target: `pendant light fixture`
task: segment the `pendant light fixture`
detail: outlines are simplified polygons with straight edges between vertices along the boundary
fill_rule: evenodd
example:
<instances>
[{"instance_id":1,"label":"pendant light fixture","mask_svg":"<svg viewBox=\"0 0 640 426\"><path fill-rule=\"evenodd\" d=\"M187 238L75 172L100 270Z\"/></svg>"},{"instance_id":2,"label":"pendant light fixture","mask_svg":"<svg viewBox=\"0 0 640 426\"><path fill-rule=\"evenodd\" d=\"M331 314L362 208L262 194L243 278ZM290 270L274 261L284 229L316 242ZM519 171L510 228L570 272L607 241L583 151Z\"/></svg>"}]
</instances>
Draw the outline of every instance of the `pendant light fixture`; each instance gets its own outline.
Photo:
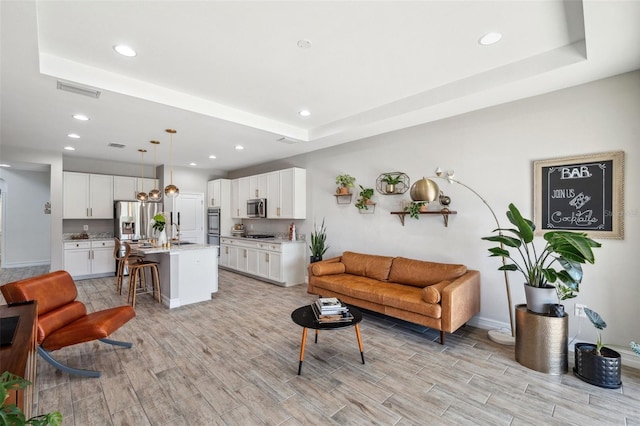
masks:
<instances>
[{"instance_id":1,"label":"pendant light fixture","mask_svg":"<svg viewBox=\"0 0 640 426\"><path fill-rule=\"evenodd\" d=\"M173 198L179 195L179 188L173 184L173 143L172 141L173 135L178 132L174 129L166 129L165 131L170 134L170 184L165 187L164 192L167 197Z\"/></svg>"},{"instance_id":2,"label":"pendant light fixture","mask_svg":"<svg viewBox=\"0 0 640 426\"><path fill-rule=\"evenodd\" d=\"M142 175L141 184L141 191L137 193L136 198L138 201L145 202L148 200L148 195L144 190L144 153L148 151L144 149L138 149L138 150L141 154L141 177Z\"/></svg>"},{"instance_id":3,"label":"pendant light fixture","mask_svg":"<svg viewBox=\"0 0 640 426\"><path fill-rule=\"evenodd\" d=\"M162 198L162 192L158 189L154 187L153 189L149 191L148 195L150 201L160 201ZM149 142L154 145L154 182L158 181L157 180L157 147L161 142L153 140Z\"/></svg>"}]
</instances>

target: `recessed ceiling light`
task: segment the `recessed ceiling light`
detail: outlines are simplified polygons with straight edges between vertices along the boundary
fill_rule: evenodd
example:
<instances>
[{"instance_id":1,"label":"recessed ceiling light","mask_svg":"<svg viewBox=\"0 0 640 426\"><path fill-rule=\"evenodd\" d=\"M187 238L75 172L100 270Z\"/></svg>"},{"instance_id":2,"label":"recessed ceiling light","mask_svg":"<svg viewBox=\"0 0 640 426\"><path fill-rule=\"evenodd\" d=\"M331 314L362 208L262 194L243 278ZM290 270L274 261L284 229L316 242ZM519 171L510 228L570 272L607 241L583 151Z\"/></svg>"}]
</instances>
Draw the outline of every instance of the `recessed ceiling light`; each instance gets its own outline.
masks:
<instances>
[{"instance_id":1,"label":"recessed ceiling light","mask_svg":"<svg viewBox=\"0 0 640 426\"><path fill-rule=\"evenodd\" d=\"M81 137L79 135L74 133L71 133L67 135L69 138L78 139Z\"/></svg>"},{"instance_id":2,"label":"recessed ceiling light","mask_svg":"<svg viewBox=\"0 0 640 426\"><path fill-rule=\"evenodd\" d=\"M214 155L211 155L207 158L211 159L215 159L218 158Z\"/></svg>"},{"instance_id":3,"label":"recessed ceiling light","mask_svg":"<svg viewBox=\"0 0 640 426\"><path fill-rule=\"evenodd\" d=\"M197 166L197 163L194 162L190 162L189 165L192 166Z\"/></svg>"},{"instance_id":4,"label":"recessed ceiling light","mask_svg":"<svg viewBox=\"0 0 640 426\"><path fill-rule=\"evenodd\" d=\"M237 150L242 150L245 148L241 145L236 145L235 148Z\"/></svg>"},{"instance_id":5,"label":"recessed ceiling light","mask_svg":"<svg viewBox=\"0 0 640 426\"><path fill-rule=\"evenodd\" d=\"M136 51L131 48L131 47L124 45L117 45L113 46L113 48L116 52L124 56L129 57L134 57L137 55Z\"/></svg>"},{"instance_id":6,"label":"recessed ceiling light","mask_svg":"<svg viewBox=\"0 0 640 426\"><path fill-rule=\"evenodd\" d=\"M74 114L72 117L77 120L82 121L88 121L89 119L90 118L85 115L81 114Z\"/></svg>"},{"instance_id":7,"label":"recessed ceiling light","mask_svg":"<svg viewBox=\"0 0 640 426\"><path fill-rule=\"evenodd\" d=\"M307 49L311 48L311 41L307 39L302 39L297 42L297 46L302 49Z\"/></svg>"},{"instance_id":8,"label":"recessed ceiling light","mask_svg":"<svg viewBox=\"0 0 640 426\"><path fill-rule=\"evenodd\" d=\"M75 149L75 148L71 146L67 146L63 148L65 149L63 150L74 151Z\"/></svg>"},{"instance_id":9,"label":"recessed ceiling light","mask_svg":"<svg viewBox=\"0 0 640 426\"><path fill-rule=\"evenodd\" d=\"M306 110L300 110L298 114L303 117L307 117L311 115L310 111Z\"/></svg>"},{"instance_id":10,"label":"recessed ceiling light","mask_svg":"<svg viewBox=\"0 0 640 426\"><path fill-rule=\"evenodd\" d=\"M502 34L498 32L489 32L483 36L479 39L479 43L482 45L491 45L501 40L502 36Z\"/></svg>"},{"instance_id":11,"label":"recessed ceiling light","mask_svg":"<svg viewBox=\"0 0 640 426\"><path fill-rule=\"evenodd\" d=\"M1 163L3 164L0 164L0 167L8 168L12 166L10 165L5 163Z\"/></svg>"}]
</instances>

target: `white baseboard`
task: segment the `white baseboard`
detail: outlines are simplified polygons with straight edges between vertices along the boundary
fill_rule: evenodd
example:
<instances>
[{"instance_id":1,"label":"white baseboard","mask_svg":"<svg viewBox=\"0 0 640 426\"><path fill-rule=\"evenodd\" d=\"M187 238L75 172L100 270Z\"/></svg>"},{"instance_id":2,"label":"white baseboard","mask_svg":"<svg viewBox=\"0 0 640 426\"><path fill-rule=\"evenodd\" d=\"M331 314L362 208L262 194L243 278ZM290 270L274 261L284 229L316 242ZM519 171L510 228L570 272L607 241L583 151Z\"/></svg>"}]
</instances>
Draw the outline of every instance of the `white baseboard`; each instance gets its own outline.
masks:
<instances>
[{"instance_id":1,"label":"white baseboard","mask_svg":"<svg viewBox=\"0 0 640 426\"><path fill-rule=\"evenodd\" d=\"M23 262L16 262L6 263L2 265L3 270L4 269L9 269L16 268L31 267L48 265L50 264L50 260L48 258L47 260L43 260Z\"/></svg>"},{"instance_id":2,"label":"white baseboard","mask_svg":"<svg viewBox=\"0 0 640 426\"><path fill-rule=\"evenodd\" d=\"M509 323L506 323L493 320L478 316L474 316L469 322L468 320L468 325L478 328L488 330L503 330L511 333L511 328Z\"/></svg>"}]
</instances>

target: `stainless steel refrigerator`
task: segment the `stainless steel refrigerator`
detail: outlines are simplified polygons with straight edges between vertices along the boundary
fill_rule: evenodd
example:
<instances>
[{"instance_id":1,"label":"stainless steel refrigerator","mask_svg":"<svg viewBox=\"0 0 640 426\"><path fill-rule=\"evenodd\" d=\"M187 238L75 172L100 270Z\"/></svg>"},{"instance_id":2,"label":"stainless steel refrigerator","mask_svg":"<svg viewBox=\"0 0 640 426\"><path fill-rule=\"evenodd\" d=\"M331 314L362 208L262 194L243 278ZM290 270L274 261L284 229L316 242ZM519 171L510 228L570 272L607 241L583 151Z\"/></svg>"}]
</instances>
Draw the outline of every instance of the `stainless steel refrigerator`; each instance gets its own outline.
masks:
<instances>
[{"instance_id":1,"label":"stainless steel refrigerator","mask_svg":"<svg viewBox=\"0 0 640 426\"><path fill-rule=\"evenodd\" d=\"M136 201L116 201L114 206L115 212L114 216L115 222L114 236L120 239L122 242L136 240L143 240L153 238L154 232L152 225L152 220L154 216L162 211L162 203L156 202L147 202L143 203ZM120 256L124 256L125 249L123 244L120 248Z\"/></svg>"}]
</instances>

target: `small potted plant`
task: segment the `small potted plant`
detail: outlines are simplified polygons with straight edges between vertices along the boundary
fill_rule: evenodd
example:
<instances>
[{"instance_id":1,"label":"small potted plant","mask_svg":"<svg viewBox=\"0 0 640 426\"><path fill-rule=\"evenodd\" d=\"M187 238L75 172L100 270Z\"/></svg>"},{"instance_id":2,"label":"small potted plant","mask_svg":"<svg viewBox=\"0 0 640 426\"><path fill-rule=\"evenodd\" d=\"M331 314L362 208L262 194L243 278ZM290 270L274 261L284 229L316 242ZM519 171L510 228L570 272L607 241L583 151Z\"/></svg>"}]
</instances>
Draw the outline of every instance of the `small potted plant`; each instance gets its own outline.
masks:
<instances>
[{"instance_id":1,"label":"small potted plant","mask_svg":"<svg viewBox=\"0 0 640 426\"><path fill-rule=\"evenodd\" d=\"M354 183L356 179L348 174L337 175L335 181L339 186L337 189L337 193L342 195L350 193L348 189L354 187Z\"/></svg>"},{"instance_id":2,"label":"small potted plant","mask_svg":"<svg viewBox=\"0 0 640 426\"><path fill-rule=\"evenodd\" d=\"M314 221L314 229L311 235L311 243L309 246L311 253L310 259L310 263L321 261L324 254L327 250L329 248L326 244L326 231L324 219L323 220L320 228L318 229Z\"/></svg>"},{"instance_id":3,"label":"small potted plant","mask_svg":"<svg viewBox=\"0 0 640 426\"><path fill-rule=\"evenodd\" d=\"M5 370L0 377L0 424L5 425L29 425L44 426L49 425L54 426L58 426L62 425L63 417L60 412L56 411L46 414L36 416L26 419L24 413L19 407L14 404L8 404L7 401L10 392L16 389L25 389L31 382L19 376L13 374Z\"/></svg>"},{"instance_id":4,"label":"small potted plant","mask_svg":"<svg viewBox=\"0 0 640 426\"><path fill-rule=\"evenodd\" d=\"M359 210L368 210L369 206L371 203L371 199L374 194L374 188L364 188L361 184L360 186L361 190L359 194L360 198L358 200L355 205Z\"/></svg>"},{"instance_id":5,"label":"small potted plant","mask_svg":"<svg viewBox=\"0 0 640 426\"><path fill-rule=\"evenodd\" d=\"M500 228L493 230L499 234L482 238L484 240L500 243L500 246L489 248L490 257L503 257L507 262L497 269L504 271L519 271L525 277L525 292L527 303L527 309L537 313L548 314L550 305L557 304L558 299L563 300L576 297L583 277L582 264L595 262L592 248L601 247L601 244L587 237L587 233L567 231L551 231L544 234L545 245L542 251L538 251L533 243L535 226L531 220L524 219L514 204L509 204L509 210L506 214L508 221L517 228ZM517 249L513 255L507 248ZM562 269L554 268L555 264L559 265Z\"/></svg>"},{"instance_id":6,"label":"small potted plant","mask_svg":"<svg viewBox=\"0 0 640 426\"><path fill-rule=\"evenodd\" d=\"M167 236L165 231L166 223L166 219L163 213L157 213L153 218L153 222L152 227L158 234L158 243L160 246L164 245L167 241Z\"/></svg>"},{"instance_id":7,"label":"small potted plant","mask_svg":"<svg viewBox=\"0 0 640 426\"><path fill-rule=\"evenodd\" d=\"M391 194L395 193L396 188L396 184L397 185L402 182L402 177L400 174L396 175L390 174L385 174L385 175L382 180L382 181L386 183L386 187L385 189L386 193Z\"/></svg>"},{"instance_id":8,"label":"small potted plant","mask_svg":"<svg viewBox=\"0 0 640 426\"><path fill-rule=\"evenodd\" d=\"M603 330L607 327L606 323L598 313L588 308L584 308L585 313L593 325L596 329L597 336L597 340L595 345L591 343L575 343L575 359L574 374L582 380L590 384L601 387L611 389L615 389L621 387L621 356L618 352L604 346L602 342L601 330Z\"/></svg>"},{"instance_id":9,"label":"small potted plant","mask_svg":"<svg viewBox=\"0 0 640 426\"><path fill-rule=\"evenodd\" d=\"M405 206L403 210L407 212L408 212L410 217L415 219L419 219L419 213L423 211L423 210L427 204L426 202L412 202L408 204L410 205Z\"/></svg>"}]
</instances>

